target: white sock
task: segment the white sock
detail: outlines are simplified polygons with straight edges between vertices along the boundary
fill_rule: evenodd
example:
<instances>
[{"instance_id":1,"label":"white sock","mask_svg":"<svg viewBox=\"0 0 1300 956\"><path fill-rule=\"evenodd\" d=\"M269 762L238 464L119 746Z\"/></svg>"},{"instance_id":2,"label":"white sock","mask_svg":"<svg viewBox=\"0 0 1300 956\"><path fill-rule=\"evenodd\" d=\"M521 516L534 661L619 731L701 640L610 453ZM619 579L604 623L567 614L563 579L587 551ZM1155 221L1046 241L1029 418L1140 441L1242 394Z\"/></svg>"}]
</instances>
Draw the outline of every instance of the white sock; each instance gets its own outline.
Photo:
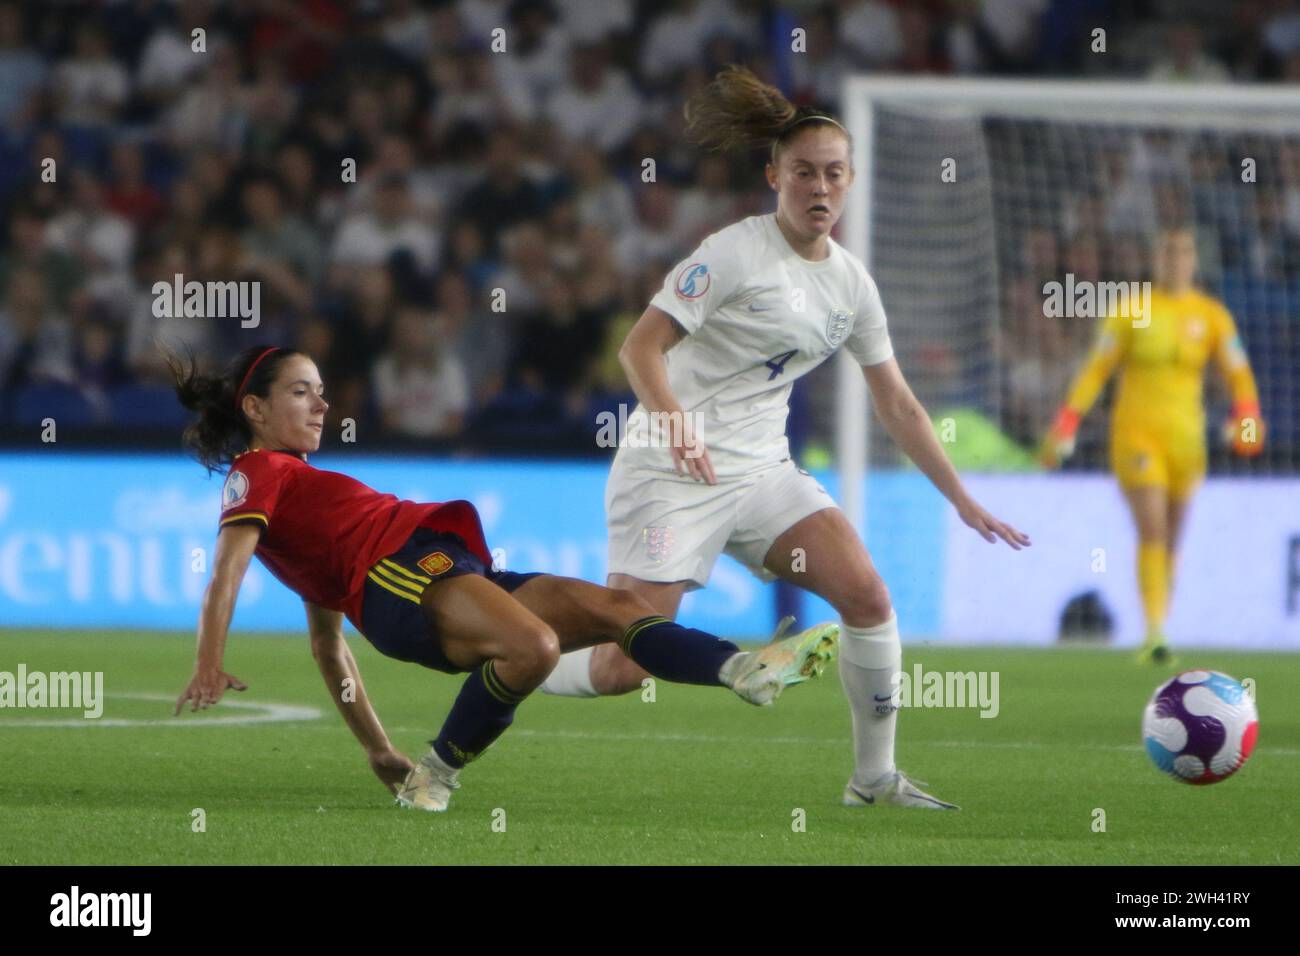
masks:
<instances>
[{"instance_id":1,"label":"white sock","mask_svg":"<svg viewBox=\"0 0 1300 956\"><path fill-rule=\"evenodd\" d=\"M731 689L737 668L748 658L748 652L738 652L728 657L719 670L719 680L722 685Z\"/></svg>"},{"instance_id":2,"label":"white sock","mask_svg":"<svg viewBox=\"0 0 1300 956\"><path fill-rule=\"evenodd\" d=\"M542 692L552 695L585 698L598 696L591 679L590 668L594 647L589 647L562 654L558 663L541 687Z\"/></svg>"},{"instance_id":3,"label":"white sock","mask_svg":"<svg viewBox=\"0 0 1300 956\"><path fill-rule=\"evenodd\" d=\"M902 655L896 615L893 611L886 622L871 628L853 628L842 621L838 671L851 707L854 743L855 765L852 784L860 788L869 786L882 776L895 770L894 747L897 713L890 701L897 688L893 677L901 671Z\"/></svg>"}]
</instances>

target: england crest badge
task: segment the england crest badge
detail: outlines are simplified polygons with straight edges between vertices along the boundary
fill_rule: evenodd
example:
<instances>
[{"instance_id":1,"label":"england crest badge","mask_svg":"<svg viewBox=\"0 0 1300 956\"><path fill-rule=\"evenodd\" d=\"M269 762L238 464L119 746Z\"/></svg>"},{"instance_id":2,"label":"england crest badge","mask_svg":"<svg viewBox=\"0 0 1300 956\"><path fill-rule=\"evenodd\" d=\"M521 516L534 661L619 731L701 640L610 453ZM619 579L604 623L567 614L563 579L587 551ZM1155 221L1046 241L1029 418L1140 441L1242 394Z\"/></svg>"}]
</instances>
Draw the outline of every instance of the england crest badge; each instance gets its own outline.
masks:
<instances>
[{"instance_id":1,"label":"england crest badge","mask_svg":"<svg viewBox=\"0 0 1300 956\"><path fill-rule=\"evenodd\" d=\"M650 560L656 563L661 563L671 556L674 545L674 534L672 526L648 526L643 529L643 537L646 555Z\"/></svg>"},{"instance_id":2,"label":"england crest badge","mask_svg":"<svg viewBox=\"0 0 1300 956\"><path fill-rule=\"evenodd\" d=\"M837 309L831 309L829 315L827 329L827 334L830 344L837 347L843 342L847 335L850 325L855 313L849 310Z\"/></svg>"}]
</instances>

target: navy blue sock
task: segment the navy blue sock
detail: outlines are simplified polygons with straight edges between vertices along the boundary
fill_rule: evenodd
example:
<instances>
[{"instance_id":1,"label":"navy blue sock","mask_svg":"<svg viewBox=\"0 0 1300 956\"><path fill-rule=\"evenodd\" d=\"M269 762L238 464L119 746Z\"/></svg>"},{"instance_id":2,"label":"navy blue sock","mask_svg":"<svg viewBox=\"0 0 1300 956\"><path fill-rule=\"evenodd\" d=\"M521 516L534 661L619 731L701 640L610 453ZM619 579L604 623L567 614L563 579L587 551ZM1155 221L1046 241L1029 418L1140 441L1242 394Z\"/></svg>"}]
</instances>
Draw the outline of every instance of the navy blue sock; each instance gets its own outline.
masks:
<instances>
[{"instance_id":1,"label":"navy blue sock","mask_svg":"<svg viewBox=\"0 0 1300 956\"><path fill-rule=\"evenodd\" d=\"M662 616L655 616L639 619L629 627L619 642L620 646L630 658L655 677L675 682L711 686L721 685L718 675L723 663L740 650L736 645L703 631L684 627Z\"/></svg>"},{"instance_id":2,"label":"navy blue sock","mask_svg":"<svg viewBox=\"0 0 1300 956\"><path fill-rule=\"evenodd\" d=\"M466 679L438 736L431 744L441 759L450 766L459 768L477 757L511 725L517 705L527 696L510 691L495 673L494 662L489 660Z\"/></svg>"}]
</instances>

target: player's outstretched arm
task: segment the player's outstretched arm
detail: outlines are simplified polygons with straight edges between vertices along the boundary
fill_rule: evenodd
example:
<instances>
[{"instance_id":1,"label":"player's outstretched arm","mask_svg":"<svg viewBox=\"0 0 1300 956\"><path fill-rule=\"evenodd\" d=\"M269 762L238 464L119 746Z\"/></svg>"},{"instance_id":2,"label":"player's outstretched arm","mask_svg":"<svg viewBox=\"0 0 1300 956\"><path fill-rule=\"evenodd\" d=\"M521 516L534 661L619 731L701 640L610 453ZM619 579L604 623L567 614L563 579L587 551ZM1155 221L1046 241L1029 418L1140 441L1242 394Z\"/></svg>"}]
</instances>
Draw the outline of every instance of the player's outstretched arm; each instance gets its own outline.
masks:
<instances>
[{"instance_id":1,"label":"player's outstretched arm","mask_svg":"<svg viewBox=\"0 0 1300 956\"><path fill-rule=\"evenodd\" d=\"M218 537L212 578L204 592L199 621L195 670L187 688L177 700L173 715L178 714L186 701L191 701L191 712L215 705L228 687L242 691L248 686L232 675L223 672L222 663L228 631L239 589L258 542L261 530L257 524L228 524L222 528Z\"/></svg>"},{"instance_id":2,"label":"player's outstretched arm","mask_svg":"<svg viewBox=\"0 0 1300 956\"><path fill-rule=\"evenodd\" d=\"M715 485L716 478L707 450L699 436L694 435L684 412L669 383L665 354L685 336L685 330L666 312L651 304L629 332L619 352L619 360L639 401L648 413L668 413L680 426L672 430L673 444L670 450L674 466L679 473Z\"/></svg>"},{"instance_id":3,"label":"player's outstretched arm","mask_svg":"<svg viewBox=\"0 0 1300 956\"><path fill-rule=\"evenodd\" d=\"M371 768L392 793L414 766L407 757L393 748L380 721L369 700L356 663L344 635L342 613L317 606L310 602L304 602L312 653L331 696L351 731L366 751Z\"/></svg>"},{"instance_id":4,"label":"player's outstretched arm","mask_svg":"<svg viewBox=\"0 0 1300 956\"><path fill-rule=\"evenodd\" d=\"M1223 429L1224 437L1235 454L1245 457L1255 457L1263 451L1265 430L1260 408L1258 389L1246 352L1231 316L1225 309L1220 312L1216 324L1215 361L1232 397L1232 411Z\"/></svg>"},{"instance_id":5,"label":"player's outstretched arm","mask_svg":"<svg viewBox=\"0 0 1300 956\"><path fill-rule=\"evenodd\" d=\"M1134 321L1117 313L1108 316L1086 361L1075 377L1064 403L1058 411L1038 450L1038 459L1046 468L1056 468L1074 452L1079 425L1102 391L1123 357Z\"/></svg>"},{"instance_id":6,"label":"player's outstretched arm","mask_svg":"<svg viewBox=\"0 0 1300 956\"><path fill-rule=\"evenodd\" d=\"M928 415L907 384L895 359L891 358L882 363L863 367L877 413L890 436L918 467L957 509L962 520L992 543L999 537L1016 550L1031 543L1028 536L988 513L967 492L936 436Z\"/></svg>"}]
</instances>

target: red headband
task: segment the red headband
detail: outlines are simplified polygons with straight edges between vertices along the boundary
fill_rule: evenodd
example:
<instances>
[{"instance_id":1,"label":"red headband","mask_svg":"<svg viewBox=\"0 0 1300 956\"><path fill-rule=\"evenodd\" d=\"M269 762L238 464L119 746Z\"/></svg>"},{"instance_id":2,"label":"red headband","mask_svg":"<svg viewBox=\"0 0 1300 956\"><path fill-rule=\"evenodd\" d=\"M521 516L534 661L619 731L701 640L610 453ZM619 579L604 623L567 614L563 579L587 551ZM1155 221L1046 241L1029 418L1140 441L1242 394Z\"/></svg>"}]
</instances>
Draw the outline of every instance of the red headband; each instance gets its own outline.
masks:
<instances>
[{"instance_id":1,"label":"red headband","mask_svg":"<svg viewBox=\"0 0 1300 956\"><path fill-rule=\"evenodd\" d=\"M245 389L253 372L263 359L270 353L278 350L277 346L271 346L262 352L251 364L244 376L235 394L235 405L238 411L244 396Z\"/></svg>"}]
</instances>

